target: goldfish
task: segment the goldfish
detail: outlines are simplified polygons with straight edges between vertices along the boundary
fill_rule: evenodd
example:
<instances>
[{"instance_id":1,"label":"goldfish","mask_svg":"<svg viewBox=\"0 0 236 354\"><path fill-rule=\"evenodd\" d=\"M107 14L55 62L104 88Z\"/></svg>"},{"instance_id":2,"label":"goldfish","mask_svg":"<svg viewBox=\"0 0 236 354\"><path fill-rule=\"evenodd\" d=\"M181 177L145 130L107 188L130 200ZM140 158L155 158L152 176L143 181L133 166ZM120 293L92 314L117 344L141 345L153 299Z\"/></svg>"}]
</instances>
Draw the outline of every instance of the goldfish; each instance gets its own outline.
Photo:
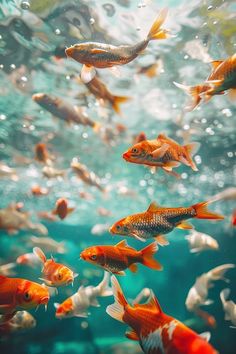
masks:
<instances>
[{"instance_id":1,"label":"goldfish","mask_svg":"<svg viewBox=\"0 0 236 354\"><path fill-rule=\"evenodd\" d=\"M41 187L39 185L35 185L31 187L31 193L35 196L43 196L48 195L49 191L47 188Z\"/></svg>"},{"instance_id":2,"label":"goldfish","mask_svg":"<svg viewBox=\"0 0 236 354\"><path fill-rule=\"evenodd\" d=\"M161 26L164 22L166 18L168 10L166 9L162 9L159 14L157 18L153 24L146 38L142 41L133 46L125 45L115 46L110 44L91 42L87 42L73 45L65 50L67 56L82 64L81 78L84 83L87 83L93 79L96 73L95 68L110 68L117 65L124 65L132 61L140 55L145 50L151 40L167 39L170 36L167 30L161 28Z\"/></svg>"},{"instance_id":3,"label":"goldfish","mask_svg":"<svg viewBox=\"0 0 236 354\"><path fill-rule=\"evenodd\" d=\"M235 326L236 326L236 304L231 300L225 300L229 297L230 293L230 291L227 287L227 289L222 290L220 294L220 298L222 303L225 314L225 320L227 321L231 321L231 323Z\"/></svg>"},{"instance_id":4,"label":"goldfish","mask_svg":"<svg viewBox=\"0 0 236 354\"><path fill-rule=\"evenodd\" d=\"M25 331L35 327L36 325L36 321L34 317L27 311L18 311L12 318L12 319L8 321L1 325L0 326L0 333L1 335L5 334L6 335L12 333L24 332Z\"/></svg>"},{"instance_id":5,"label":"goldfish","mask_svg":"<svg viewBox=\"0 0 236 354\"><path fill-rule=\"evenodd\" d=\"M60 170L55 168L51 166L44 166L42 170L43 175L48 178L53 178L64 177L65 175L65 170Z\"/></svg>"},{"instance_id":6,"label":"goldfish","mask_svg":"<svg viewBox=\"0 0 236 354\"><path fill-rule=\"evenodd\" d=\"M2 264L0 266L0 275L3 275L8 277L11 276L15 275L15 273L13 269L14 269L16 265L14 264L16 263L10 262L12 263Z\"/></svg>"},{"instance_id":7,"label":"goldfish","mask_svg":"<svg viewBox=\"0 0 236 354\"><path fill-rule=\"evenodd\" d=\"M0 178L8 178L13 181L17 181L16 182L20 179L19 178L17 174L16 170L1 162L0 163Z\"/></svg>"},{"instance_id":8,"label":"goldfish","mask_svg":"<svg viewBox=\"0 0 236 354\"><path fill-rule=\"evenodd\" d=\"M1 321L2 324L13 317L17 311L22 310L28 310L33 308L37 308L41 304L47 305L49 299L49 295L48 291L39 284L25 279L17 278L10 278L0 275L0 315L4 315Z\"/></svg>"},{"instance_id":9,"label":"goldfish","mask_svg":"<svg viewBox=\"0 0 236 354\"><path fill-rule=\"evenodd\" d=\"M145 241L150 238L155 238L158 243L163 246L170 244L163 235L169 233L176 227L182 229L192 229L193 227L184 220L191 218L221 220L225 217L212 212L207 209L208 202L203 202L187 207L168 208L159 206L154 202L152 202L146 211L141 213L130 215L118 221L112 225L109 231L113 234L125 235L128 236L133 237L141 241Z\"/></svg>"},{"instance_id":10,"label":"goldfish","mask_svg":"<svg viewBox=\"0 0 236 354\"><path fill-rule=\"evenodd\" d=\"M39 143L35 145L35 158L38 162L43 163L47 165L51 165L52 163L52 158L53 158L49 153L47 149L46 144L42 143Z\"/></svg>"},{"instance_id":11,"label":"goldfish","mask_svg":"<svg viewBox=\"0 0 236 354\"><path fill-rule=\"evenodd\" d=\"M42 268L43 277L45 278L39 278L42 280L49 286L55 286L57 287L67 285L73 283L74 279L77 275L69 268L62 264L58 263L57 264L53 258L49 259L46 259L46 257L43 251L38 247L34 247L33 252L43 264L43 270Z\"/></svg>"},{"instance_id":12,"label":"goldfish","mask_svg":"<svg viewBox=\"0 0 236 354\"><path fill-rule=\"evenodd\" d=\"M59 304L55 303L56 311L56 318L61 319L65 318L78 317L88 317L88 310L90 306L99 307L100 305L97 299L99 297L104 297L113 295L111 288L109 286L110 274L104 271L104 276L102 281L96 286L81 286L75 294L65 300L63 303Z\"/></svg>"},{"instance_id":13,"label":"goldfish","mask_svg":"<svg viewBox=\"0 0 236 354\"><path fill-rule=\"evenodd\" d=\"M81 252L80 257L84 260L90 263L97 265L114 274L122 275L126 274L123 272L128 268L133 272L137 272L137 264L135 263L140 263L150 268L157 270L162 270L162 265L152 257L158 251L158 247L156 242L151 244L139 251L129 246L125 240L122 240L114 246L103 245L99 246L95 246L87 248Z\"/></svg>"},{"instance_id":14,"label":"goldfish","mask_svg":"<svg viewBox=\"0 0 236 354\"><path fill-rule=\"evenodd\" d=\"M183 90L192 97L192 104L186 107L186 110L191 111L197 107L203 100L206 102L210 100L214 95L220 95L225 94L228 89L231 98L236 98L236 53L230 57L224 60L216 60L211 62L213 69L211 73L204 83L196 86L188 86L174 82L177 87Z\"/></svg>"},{"instance_id":15,"label":"goldfish","mask_svg":"<svg viewBox=\"0 0 236 354\"><path fill-rule=\"evenodd\" d=\"M72 213L75 209L76 208L68 207L68 203L67 199L63 198L59 198L56 203L56 207L52 212L53 215L58 215L59 218L63 220L68 214Z\"/></svg>"},{"instance_id":16,"label":"goldfish","mask_svg":"<svg viewBox=\"0 0 236 354\"><path fill-rule=\"evenodd\" d=\"M127 302L119 283L116 278L112 275L112 286L115 302L107 307L106 312L113 318L128 325L130 328L126 333L126 337L135 341L139 341L141 347L144 353L149 354L170 354L174 353L189 354L217 354L217 352L205 339L176 319L164 313L152 290L148 302L144 304L136 304L132 306Z\"/></svg>"},{"instance_id":17,"label":"goldfish","mask_svg":"<svg viewBox=\"0 0 236 354\"><path fill-rule=\"evenodd\" d=\"M50 252L62 254L66 253L67 249L66 251L65 243L62 241L63 242L58 242L53 239L49 237L41 237L31 236L28 243L31 247L31 245L35 246L40 247L46 252Z\"/></svg>"},{"instance_id":18,"label":"goldfish","mask_svg":"<svg viewBox=\"0 0 236 354\"><path fill-rule=\"evenodd\" d=\"M191 230L189 235L188 235L184 237L188 240L190 248L190 252L193 253L200 252L206 250L212 249L213 250L217 250L219 249L219 245L217 241L212 237L209 235L199 232L195 230Z\"/></svg>"},{"instance_id":19,"label":"goldfish","mask_svg":"<svg viewBox=\"0 0 236 354\"><path fill-rule=\"evenodd\" d=\"M34 253L26 253L17 257L16 262L17 264L21 265L25 265L29 266L33 268L39 265L40 263L40 261L37 256L36 257Z\"/></svg>"},{"instance_id":20,"label":"goldfish","mask_svg":"<svg viewBox=\"0 0 236 354\"><path fill-rule=\"evenodd\" d=\"M97 130L99 126L99 124L93 121L87 116L83 110L75 106L71 105L67 102L60 98L48 95L44 93L37 93L32 96L32 99L42 107L48 111L53 115L68 123L72 122L80 125L89 126Z\"/></svg>"},{"instance_id":21,"label":"goldfish","mask_svg":"<svg viewBox=\"0 0 236 354\"><path fill-rule=\"evenodd\" d=\"M179 163L183 163L184 165L189 166L195 171L199 171L196 166L192 159L191 154L196 153L201 144L197 143L193 143L183 146L179 145L175 140L169 138L163 134L159 134L157 139L151 140L144 140L134 145L127 151L123 154L123 158L127 161L133 163L142 164L152 166L160 167L167 171L172 171L172 168L179 166Z\"/></svg>"}]
</instances>

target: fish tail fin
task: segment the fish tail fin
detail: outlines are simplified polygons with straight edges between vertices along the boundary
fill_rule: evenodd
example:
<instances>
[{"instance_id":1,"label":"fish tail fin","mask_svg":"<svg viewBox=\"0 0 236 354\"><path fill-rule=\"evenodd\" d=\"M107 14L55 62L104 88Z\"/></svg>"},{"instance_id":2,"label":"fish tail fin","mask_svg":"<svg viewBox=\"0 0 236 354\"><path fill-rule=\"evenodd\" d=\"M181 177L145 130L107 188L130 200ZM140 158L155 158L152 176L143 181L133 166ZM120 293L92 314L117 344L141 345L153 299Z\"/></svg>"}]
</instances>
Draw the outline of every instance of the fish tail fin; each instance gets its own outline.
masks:
<instances>
[{"instance_id":1,"label":"fish tail fin","mask_svg":"<svg viewBox=\"0 0 236 354\"><path fill-rule=\"evenodd\" d=\"M112 276L111 278L113 294L114 294L114 300L115 300L114 304L108 306L106 310L107 313L113 318L121 322L124 322L123 317L125 312L125 308L128 304L127 300L125 298L122 290L118 281L115 276Z\"/></svg>"},{"instance_id":2,"label":"fish tail fin","mask_svg":"<svg viewBox=\"0 0 236 354\"><path fill-rule=\"evenodd\" d=\"M110 274L108 272L104 272L104 276L102 281L101 282L98 286L99 292L99 296L103 297L110 296L113 294L112 289L109 285L110 278Z\"/></svg>"},{"instance_id":3,"label":"fish tail fin","mask_svg":"<svg viewBox=\"0 0 236 354\"><path fill-rule=\"evenodd\" d=\"M162 266L158 261L153 258L153 256L158 250L158 243L156 242L151 243L151 244L144 248L140 251L142 255L142 264L145 265L150 268L158 270L162 270Z\"/></svg>"},{"instance_id":4,"label":"fish tail fin","mask_svg":"<svg viewBox=\"0 0 236 354\"><path fill-rule=\"evenodd\" d=\"M196 211L196 215L195 218L202 219L207 219L220 220L224 219L224 216L210 211L207 208L207 207L209 203L208 201L206 202L201 202L194 205L191 207Z\"/></svg>"},{"instance_id":5,"label":"fish tail fin","mask_svg":"<svg viewBox=\"0 0 236 354\"><path fill-rule=\"evenodd\" d=\"M34 247L33 250L33 252L37 258L38 257L41 261L43 263L47 262L46 261L46 257L43 251L38 247Z\"/></svg>"},{"instance_id":6,"label":"fish tail fin","mask_svg":"<svg viewBox=\"0 0 236 354\"><path fill-rule=\"evenodd\" d=\"M114 110L117 114L121 114L120 105L122 103L124 103L130 100L132 98L125 96L114 96L113 99L114 99L112 105L112 106Z\"/></svg>"},{"instance_id":7,"label":"fish tail fin","mask_svg":"<svg viewBox=\"0 0 236 354\"><path fill-rule=\"evenodd\" d=\"M188 105L185 109L187 110L185 111L191 111L195 109L200 103L203 97L202 96L202 95L204 91L204 86L202 85L193 86L189 86L175 82L173 82L175 86L181 89L185 92L192 97L192 103Z\"/></svg>"},{"instance_id":8,"label":"fish tail fin","mask_svg":"<svg viewBox=\"0 0 236 354\"><path fill-rule=\"evenodd\" d=\"M200 147L200 143L196 142L195 142L188 144L184 146L184 147L186 154L187 161L188 161L191 167L194 171L198 171L198 169L192 158L192 154L193 155L197 152Z\"/></svg>"},{"instance_id":9,"label":"fish tail fin","mask_svg":"<svg viewBox=\"0 0 236 354\"><path fill-rule=\"evenodd\" d=\"M162 29L161 26L164 22L166 18L168 13L168 10L169 9L165 8L161 10L151 28L149 32L147 37L148 41L153 40L165 39L170 37L170 35L167 30Z\"/></svg>"}]
</instances>

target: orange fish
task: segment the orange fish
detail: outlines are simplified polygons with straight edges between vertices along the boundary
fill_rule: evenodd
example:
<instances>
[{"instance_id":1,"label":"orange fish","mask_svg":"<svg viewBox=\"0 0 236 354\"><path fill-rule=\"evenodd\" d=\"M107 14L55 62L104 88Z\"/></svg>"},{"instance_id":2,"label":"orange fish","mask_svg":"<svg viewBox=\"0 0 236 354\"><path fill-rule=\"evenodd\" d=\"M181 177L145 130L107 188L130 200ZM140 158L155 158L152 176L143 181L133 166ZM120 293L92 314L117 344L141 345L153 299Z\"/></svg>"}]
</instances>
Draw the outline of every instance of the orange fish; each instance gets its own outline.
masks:
<instances>
[{"instance_id":1,"label":"orange fish","mask_svg":"<svg viewBox=\"0 0 236 354\"><path fill-rule=\"evenodd\" d=\"M139 251L136 250L128 245L125 240L124 240L113 246L109 246L105 245L97 246L90 247L84 250L80 255L82 259L90 263L97 265L114 274L125 275L124 270L128 268L133 272L137 272L137 267L136 263L140 263L150 268L157 270L162 270L161 264L152 257L158 251L158 246L156 242L151 244Z\"/></svg>"},{"instance_id":2,"label":"orange fish","mask_svg":"<svg viewBox=\"0 0 236 354\"><path fill-rule=\"evenodd\" d=\"M39 278L42 280L49 286L55 286L57 287L72 284L74 280L74 278L78 275L73 273L73 271L64 265L59 263L56 263L54 259L49 259L47 260L45 255L43 251L39 248L34 246L33 250L34 254L40 259L43 264L43 270L42 268L43 277L45 278Z\"/></svg>"},{"instance_id":3,"label":"orange fish","mask_svg":"<svg viewBox=\"0 0 236 354\"><path fill-rule=\"evenodd\" d=\"M217 60L212 62L213 70L210 75L207 79L203 84L191 87L192 86L188 86L174 82L175 85L186 92L188 94L192 96L193 103L185 109L190 111L196 108L201 102L203 100L207 102L212 96L217 95L221 95L225 93L225 91L229 90L229 94L231 98L236 99L236 53L225 60Z\"/></svg>"},{"instance_id":4,"label":"orange fish","mask_svg":"<svg viewBox=\"0 0 236 354\"><path fill-rule=\"evenodd\" d=\"M168 315L163 312L159 303L152 290L148 302L144 304L134 304L134 306L129 305L115 276L112 276L112 288L113 290L115 303L107 307L106 312L113 318L121 322L125 323L131 327L126 333L126 337L135 341L139 341L141 347L144 353L149 354L217 354L217 352L205 339L176 319Z\"/></svg>"},{"instance_id":5,"label":"orange fish","mask_svg":"<svg viewBox=\"0 0 236 354\"><path fill-rule=\"evenodd\" d=\"M168 245L169 243L162 234L166 234L170 232L175 228L186 229L192 229L193 227L185 221L190 218L207 219L220 220L224 218L223 216L212 212L207 209L208 202L203 202L187 207L180 207L174 208L162 207L153 202L145 212L131 215L124 218L116 222L109 230L112 234L116 234L129 236L144 241L150 238L155 238L160 245Z\"/></svg>"},{"instance_id":6,"label":"orange fish","mask_svg":"<svg viewBox=\"0 0 236 354\"><path fill-rule=\"evenodd\" d=\"M178 167L180 162L186 165L191 167L194 171L198 171L198 170L192 158L191 154L196 152L200 146L200 144L195 142L184 146L179 145L177 142L169 138L163 134L159 134L157 139L151 140L144 140L134 145L127 151L123 154L123 158L127 161L133 163L142 164L150 166L160 167L167 171L172 171L172 168Z\"/></svg>"},{"instance_id":7,"label":"orange fish","mask_svg":"<svg viewBox=\"0 0 236 354\"><path fill-rule=\"evenodd\" d=\"M32 185L31 192L34 196L43 196L48 194L49 192L50 191L46 188L44 188L38 185L34 185L33 187Z\"/></svg>"},{"instance_id":8,"label":"orange fish","mask_svg":"<svg viewBox=\"0 0 236 354\"><path fill-rule=\"evenodd\" d=\"M81 75L81 78L84 83L87 83L93 79L96 73L94 68L107 68L112 67L116 65L123 65L128 63L132 61L142 53L146 48L151 40L165 39L169 37L168 31L161 28L161 26L164 22L166 18L168 10L163 8L152 26L146 38L142 41L133 46L125 45L116 46L108 44L93 42L87 42L73 45L65 50L67 56L72 58L78 62L83 64Z\"/></svg>"},{"instance_id":9,"label":"orange fish","mask_svg":"<svg viewBox=\"0 0 236 354\"><path fill-rule=\"evenodd\" d=\"M68 203L67 199L63 198L59 198L56 203L56 207L52 212L53 215L58 215L59 218L63 220L68 214L72 213L75 209L76 208L72 208L68 207Z\"/></svg>"},{"instance_id":10,"label":"orange fish","mask_svg":"<svg viewBox=\"0 0 236 354\"><path fill-rule=\"evenodd\" d=\"M37 143L35 147L35 159L41 163L50 164L51 160L51 158L46 146L46 144L42 143Z\"/></svg>"},{"instance_id":11,"label":"orange fish","mask_svg":"<svg viewBox=\"0 0 236 354\"><path fill-rule=\"evenodd\" d=\"M4 315L0 322L3 323L11 319L17 311L22 310L28 310L33 308L37 308L41 304L47 305L49 298L49 294L48 290L43 287L39 284L31 281L19 278L9 278L4 276L0 276L0 315Z\"/></svg>"}]
</instances>

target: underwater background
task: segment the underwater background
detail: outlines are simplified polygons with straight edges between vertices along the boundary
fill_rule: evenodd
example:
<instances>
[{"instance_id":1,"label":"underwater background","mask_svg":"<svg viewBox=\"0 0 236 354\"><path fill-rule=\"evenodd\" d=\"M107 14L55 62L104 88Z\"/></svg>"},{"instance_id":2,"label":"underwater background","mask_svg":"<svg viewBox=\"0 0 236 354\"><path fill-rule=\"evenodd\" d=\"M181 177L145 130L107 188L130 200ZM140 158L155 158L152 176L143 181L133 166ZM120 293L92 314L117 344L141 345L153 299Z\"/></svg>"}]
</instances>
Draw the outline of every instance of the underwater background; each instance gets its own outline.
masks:
<instances>
[{"instance_id":1,"label":"underwater background","mask_svg":"<svg viewBox=\"0 0 236 354\"><path fill-rule=\"evenodd\" d=\"M188 206L210 198L229 187L235 186L236 165L235 119L236 105L225 95L213 97L209 102L188 113L183 110L188 97L174 85L173 81L194 85L204 81L210 71L209 61L226 58L236 52L236 1L215 0L210 1L180 0L159 1L113 0L108 1L36 0L0 0L0 161L13 168L18 178L0 177L0 209L5 208L11 203L21 202L33 221L45 225L51 238L64 245L67 251L63 254L53 254L57 260L70 266L79 276L72 286L60 288L58 295L50 300L47 312L40 308L37 312L31 311L37 322L36 327L23 332L0 336L0 353L48 354L141 353L139 343L125 339L126 325L113 320L104 309L113 302L113 297L99 298L101 307L91 309L89 318L56 319L53 303L60 302L74 293L81 284L97 285L103 277L103 270L78 259L84 247L102 244L115 244L123 238L108 232L109 227L116 221L127 215L146 210L152 200L163 206ZM236 354L236 332L225 319L219 295L220 291L228 286L231 290L230 299L236 300L235 269L227 273L230 284L218 280L209 292L209 298L215 302L203 308L216 317L217 327L209 328L202 319L187 311L185 305L186 295L198 276L221 264L236 262L235 228L231 225L231 216L235 207L235 200L224 200L211 205L211 209L224 215L225 219L218 223L206 220L192 220L196 230L210 235L218 241L220 250L191 254L186 237L188 230L174 230L167 237L170 242L169 247L160 247L156 257L165 268L160 273L139 264L137 274L126 270L126 276L118 278L128 299L134 299L144 287L152 288L164 311L168 314L184 322L199 333L210 330L212 345L222 354ZM144 38L159 10L166 6L170 9L165 25L173 35L169 40L151 42L145 53L129 64L121 67L118 76L107 69L99 70L100 77L113 94L131 97L129 101L121 105L122 115L116 114L110 106L101 104L78 79L82 65L64 56L65 48L82 41L95 41L115 44L133 44ZM155 173L142 165L127 164L121 156L132 144L133 140L142 130L152 140L161 132L180 142L197 141L202 144L195 158L199 171L195 172L183 165L176 170L182 177L178 179L159 170ZM42 92L62 98L74 105L85 108L88 116L102 127L99 133L87 126L69 124L51 115L32 100L32 94ZM0 264L15 262L19 255L32 251L34 231L22 230L13 235L0 230ZM42 172L43 165L34 159L34 146L40 142L46 143L50 151L55 157L55 168L65 171L61 177L47 179ZM63 221L49 222L38 217L39 211L51 211L60 197L67 198L75 211ZM71 160L75 157L97 175L105 192L80 180L70 167ZM12 271L12 275L37 281L41 274L40 269L17 265ZM139 72L140 68L157 62L156 75L151 78ZM38 197L31 194L31 187L36 184L49 189L49 195ZM140 250L144 245L140 242L127 237L128 244Z\"/></svg>"}]
</instances>

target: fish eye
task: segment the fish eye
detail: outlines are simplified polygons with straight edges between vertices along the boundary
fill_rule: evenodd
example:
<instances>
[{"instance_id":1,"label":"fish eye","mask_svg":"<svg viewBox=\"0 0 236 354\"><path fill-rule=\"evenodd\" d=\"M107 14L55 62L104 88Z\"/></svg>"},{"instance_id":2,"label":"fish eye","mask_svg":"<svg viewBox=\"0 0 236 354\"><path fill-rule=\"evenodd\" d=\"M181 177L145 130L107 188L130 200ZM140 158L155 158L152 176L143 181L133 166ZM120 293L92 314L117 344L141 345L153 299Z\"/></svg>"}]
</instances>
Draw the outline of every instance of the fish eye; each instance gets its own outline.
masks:
<instances>
[{"instance_id":1,"label":"fish eye","mask_svg":"<svg viewBox=\"0 0 236 354\"><path fill-rule=\"evenodd\" d=\"M63 277L61 273L58 273L58 280L62 280Z\"/></svg>"},{"instance_id":2,"label":"fish eye","mask_svg":"<svg viewBox=\"0 0 236 354\"><path fill-rule=\"evenodd\" d=\"M119 225L118 224L116 228L118 229L116 230L121 230L121 226Z\"/></svg>"},{"instance_id":3,"label":"fish eye","mask_svg":"<svg viewBox=\"0 0 236 354\"><path fill-rule=\"evenodd\" d=\"M137 148L133 148L132 151L132 153L138 153L139 150Z\"/></svg>"},{"instance_id":4,"label":"fish eye","mask_svg":"<svg viewBox=\"0 0 236 354\"><path fill-rule=\"evenodd\" d=\"M25 301L29 301L31 298L31 297L28 291L24 293L24 299Z\"/></svg>"},{"instance_id":5,"label":"fish eye","mask_svg":"<svg viewBox=\"0 0 236 354\"><path fill-rule=\"evenodd\" d=\"M95 254L94 254L89 257L93 260L96 260L97 259L97 255Z\"/></svg>"}]
</instances>

